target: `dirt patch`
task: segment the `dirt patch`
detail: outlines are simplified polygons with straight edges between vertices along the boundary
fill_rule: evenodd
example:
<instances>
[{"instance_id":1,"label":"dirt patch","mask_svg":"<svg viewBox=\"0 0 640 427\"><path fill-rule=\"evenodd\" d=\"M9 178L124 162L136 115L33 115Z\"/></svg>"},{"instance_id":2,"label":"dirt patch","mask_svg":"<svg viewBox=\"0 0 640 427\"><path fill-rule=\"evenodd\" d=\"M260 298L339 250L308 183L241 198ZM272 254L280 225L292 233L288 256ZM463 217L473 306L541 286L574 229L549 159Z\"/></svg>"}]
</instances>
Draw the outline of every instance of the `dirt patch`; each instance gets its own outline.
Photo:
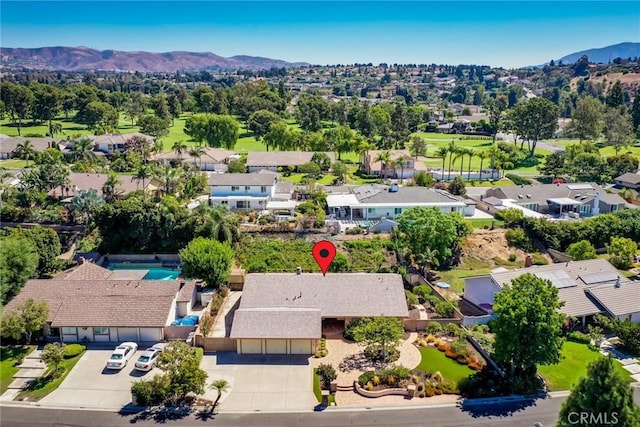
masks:
<instances>
[{"instance_id":1,"label":"dirt patch","mask_svg":"<svg viewBox=\"0 0 640 427\"><path fill-rule=\"evenodd\" d=\"M600 76L590 76L589 81L596 83L602 83L606 80L605 92L609 89L609 83L613 84L617 81L620 80L623 89L634 92L635 90L640 88L640 73L630 73L625 74L621 73L611 73ZM585 77L579 77L572 79L571 86L574 91L577 87L577 82Z\"/></svg>"},{"instance_id":2,"label":"dirt patch","mask_svg":"<svg viewBox=\"0 0 640 427\"><path fill-rule=\"evenodd\" d=\"M497 229L493 230L485 229L475 229L473 233L466 238L462 245L463 251L462 264L465 264L465 259L474 258L482 261L494 266L498 265L495 260L509 260L510 254L515 254L516 258L515 262L524 262L527 253L519 249L509 246L506 239L504 229ZM549 257L545 256L551 264L552 260Z\"/></svg>"}]
</instances>

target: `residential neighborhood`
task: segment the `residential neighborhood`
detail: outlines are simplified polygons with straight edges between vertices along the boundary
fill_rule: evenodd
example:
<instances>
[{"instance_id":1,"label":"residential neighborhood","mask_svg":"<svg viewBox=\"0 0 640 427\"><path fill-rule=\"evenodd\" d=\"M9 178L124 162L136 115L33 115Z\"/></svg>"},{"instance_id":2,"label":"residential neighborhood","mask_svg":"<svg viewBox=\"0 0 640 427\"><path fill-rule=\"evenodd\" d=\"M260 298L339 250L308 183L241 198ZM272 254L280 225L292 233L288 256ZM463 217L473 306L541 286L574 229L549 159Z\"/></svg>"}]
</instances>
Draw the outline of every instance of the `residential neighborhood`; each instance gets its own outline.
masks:
<instances>
[{"instance_id":1,"label":"residential neighborhood","mask_svg":"<svg viewBox=\"0 0 640 427\"><path fill-rule=\"evenodd\" d=\"M513 65L505 52L497 60L487 48L485 66L465 45L470 64L420 63L380 62L333 60L326 65L241 55L226 58L210 52L155 52L74 48L2 48L0 96L0 406L32 420L33 411L102 411L121 415L123 422L159 423L232 422L247 417L241 424L383 425L390 411L402 411L395 424L466 425L640 425L640 67L635 42L606 47L608 61L597 48L549 61L532 55L528 64ZM273 5L255 4L255 14L271 17ZM202 2L210 17L232 15ZM425 9L415 18L430 29ZM573 424L573 413L592 417ZM309 57L324 47L308 44ZM390 20L398 6L386 6ZM474 6L463 12L476 19ZM400 40L392 50L406 50Z\"/></svg>"}]
</instances>

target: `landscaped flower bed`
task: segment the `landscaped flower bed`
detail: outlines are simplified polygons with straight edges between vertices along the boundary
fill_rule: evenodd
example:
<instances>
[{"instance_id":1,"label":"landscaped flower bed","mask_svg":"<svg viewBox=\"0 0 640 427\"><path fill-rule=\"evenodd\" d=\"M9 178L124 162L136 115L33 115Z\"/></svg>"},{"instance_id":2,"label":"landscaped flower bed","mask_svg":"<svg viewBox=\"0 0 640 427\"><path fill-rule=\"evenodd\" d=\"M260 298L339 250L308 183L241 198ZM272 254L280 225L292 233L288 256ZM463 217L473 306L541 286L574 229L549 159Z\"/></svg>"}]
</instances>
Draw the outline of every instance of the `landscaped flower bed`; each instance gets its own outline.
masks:
<instances>
[{"instance_id":1,"label":"landscaped flower bed","mask_svg":"<svg viewBox=\"0 0 640 427\"><path fill-rule=\"evenodd\" d=\"M462 365L467 365L472 369L476 371L482 370L484 366L482 359L473 349L468 343L466 339L466 331L458 326L452 323L443 326L432 321L427 327L427 332L421 333L414 343L418 347L433 347L444 353L446 357L451 359Z\"/></svg>"},{"instance_id":2,"label":"landscaped flower bed","mask_svg":"<svg viewBox=\"0 0 640 427\"><path fill-rule=\"evenodd\" d=\"M391 394L409 394L410 385L415 387L415 396L422 398L445 394L459 394L458 388L455 382L444 378L440 372L433 373L415 369L413 370L400 366L395 365L390 368L379 371L368 371L362 374L358 379L356 386L356 391L366 397L378 397Z\"/></svg>"}]
</instances>

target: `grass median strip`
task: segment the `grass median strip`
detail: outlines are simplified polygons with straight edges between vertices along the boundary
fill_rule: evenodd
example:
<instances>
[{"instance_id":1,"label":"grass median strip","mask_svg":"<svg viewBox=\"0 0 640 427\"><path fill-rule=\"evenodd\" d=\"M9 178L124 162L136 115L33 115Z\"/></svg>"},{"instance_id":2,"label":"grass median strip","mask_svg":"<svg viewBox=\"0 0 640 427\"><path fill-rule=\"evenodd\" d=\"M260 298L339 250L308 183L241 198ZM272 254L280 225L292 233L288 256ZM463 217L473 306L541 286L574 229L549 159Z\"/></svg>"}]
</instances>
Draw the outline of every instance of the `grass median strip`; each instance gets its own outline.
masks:
<instances>
[{"instance_id":1,"label":"grass median strip","mask_svg":"<svg viewBox=\"0 0 640 427\"><path fill-rule=\"evenodd\" d=\"M52 392L57 389L82 356L84 352L76 356L68 359L64 359L59 368L58 372L54 373L52 369L48 369L46 373L32 382L27 388L18 394L16 400L27 401L38 401Z\"/></svg>"}]
</instances>

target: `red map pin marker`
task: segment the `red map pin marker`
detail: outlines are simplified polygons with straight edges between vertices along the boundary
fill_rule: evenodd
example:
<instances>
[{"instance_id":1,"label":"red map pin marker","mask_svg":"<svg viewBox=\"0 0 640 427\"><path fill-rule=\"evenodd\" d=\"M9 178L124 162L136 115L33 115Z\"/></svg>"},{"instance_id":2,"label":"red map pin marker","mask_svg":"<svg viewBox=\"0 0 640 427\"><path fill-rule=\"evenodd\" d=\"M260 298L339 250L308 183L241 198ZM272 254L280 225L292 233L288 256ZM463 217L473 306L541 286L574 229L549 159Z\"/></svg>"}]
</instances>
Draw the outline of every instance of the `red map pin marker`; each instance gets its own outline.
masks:
<instances>
[{"instance_id":1,"label":"red map pin marker","mask_svg":"<svg viewBox=\"0 0 640 427\"><path fill-rule=\"evenodd\" d=\"M312 251L313 256L322 271L323 275L325 275L336 254L336 248L334 244L327 240L323 240L318 242L313 246Z\"/></svg>"}]
</instances>

